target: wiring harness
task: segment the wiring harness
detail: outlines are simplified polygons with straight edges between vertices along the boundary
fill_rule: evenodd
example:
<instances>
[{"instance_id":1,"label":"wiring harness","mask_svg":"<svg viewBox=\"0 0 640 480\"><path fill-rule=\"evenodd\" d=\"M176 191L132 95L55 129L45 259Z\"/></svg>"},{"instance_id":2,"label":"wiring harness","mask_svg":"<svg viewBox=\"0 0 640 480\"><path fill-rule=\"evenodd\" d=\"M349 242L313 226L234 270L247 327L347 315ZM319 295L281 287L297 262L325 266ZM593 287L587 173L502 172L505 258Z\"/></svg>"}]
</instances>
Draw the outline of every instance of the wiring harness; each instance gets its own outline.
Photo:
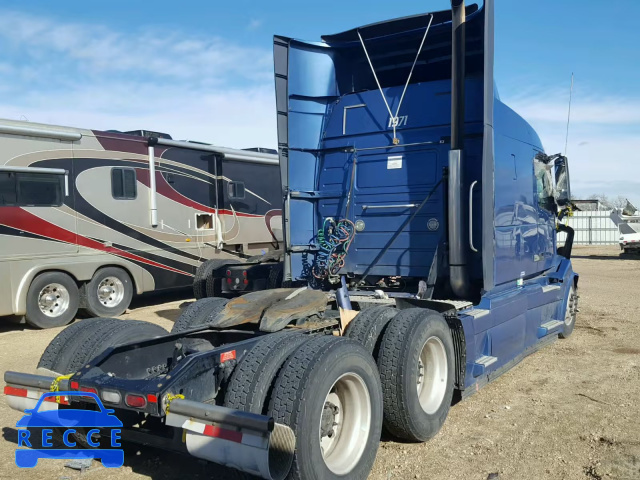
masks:
<instances>
[{"instance_id":1,"label":"wiring harness","mask_svg":"<svg viewBox=\"0 0 640 480\"><path fill-rule=\"evenodd\" d=\"M323 226L318 232L318 240L319 250L316 256L311 272L314 277L321 280L332 276L336 276L345 263L345 259L356 232L354 223L349 220L343 219L338 221L328 218L324 221Z\"/></svg>"}]
</instances>

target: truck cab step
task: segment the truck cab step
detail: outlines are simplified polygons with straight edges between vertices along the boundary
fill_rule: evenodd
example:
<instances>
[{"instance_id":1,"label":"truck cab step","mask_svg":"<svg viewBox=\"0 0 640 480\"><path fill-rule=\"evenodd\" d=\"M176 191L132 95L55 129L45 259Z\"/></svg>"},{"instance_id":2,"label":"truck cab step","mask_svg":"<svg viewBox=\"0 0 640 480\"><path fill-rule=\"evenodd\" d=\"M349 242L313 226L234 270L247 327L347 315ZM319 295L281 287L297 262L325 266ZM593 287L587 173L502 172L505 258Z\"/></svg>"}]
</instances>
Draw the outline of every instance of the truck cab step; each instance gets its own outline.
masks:
<instances>
[{"instance_id":1,"label":"truck cab step","mask_svg":"<svg viewBox=\"0 0 640 480\"><path fill-rule=\"evenodd\" d=\"M491 365L497 362L498 358L493 356L483 355L474 362L473 369L473 374L475 378L485 373L486 369Z\"/></svg>"},{"instance_id":2,"label":"truck cab step","mask_svg":"<svg viewBox=\"0 0 640 480\"><path fill-rule=\"evenodd\" d=\"M543 324L538 327L538 338L541 338L547 335L554 330L561 326L564 322L557 320L552 320Z\"/></svg>"}]
</instances>

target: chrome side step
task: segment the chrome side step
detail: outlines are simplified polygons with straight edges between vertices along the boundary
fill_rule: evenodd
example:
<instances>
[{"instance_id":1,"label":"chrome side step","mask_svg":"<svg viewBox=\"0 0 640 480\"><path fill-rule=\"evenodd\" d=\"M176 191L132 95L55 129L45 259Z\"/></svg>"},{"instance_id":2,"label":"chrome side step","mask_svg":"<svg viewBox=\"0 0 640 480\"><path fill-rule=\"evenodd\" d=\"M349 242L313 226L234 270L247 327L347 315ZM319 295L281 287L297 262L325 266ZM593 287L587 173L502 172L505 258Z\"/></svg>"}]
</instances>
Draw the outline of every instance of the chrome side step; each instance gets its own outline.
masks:
<instances>
[{"instance_id":1,"label":"chrome side step","mask_svg":"<svg viewBox=\"0 0 640 480\"><path fill-rule=\"evenodd\" d=\"M485 373L486 369L491 365L497 362L498 358L493 356L484 355L479 358L474 362L473 371L473 377L477 377Z\"/></svg>"},{"instance_id":2,"label":"chrome side step","mask_svg":"<svg viewBox=\"0 0 640 480\"><path fill-rule=\"evenodd\" d=\"M537 333L539 339L547 335L551 332L564 324L564 322L557 320L552 320L543 324L538 327L538 331Z\"/></svg>"}]
</instances>

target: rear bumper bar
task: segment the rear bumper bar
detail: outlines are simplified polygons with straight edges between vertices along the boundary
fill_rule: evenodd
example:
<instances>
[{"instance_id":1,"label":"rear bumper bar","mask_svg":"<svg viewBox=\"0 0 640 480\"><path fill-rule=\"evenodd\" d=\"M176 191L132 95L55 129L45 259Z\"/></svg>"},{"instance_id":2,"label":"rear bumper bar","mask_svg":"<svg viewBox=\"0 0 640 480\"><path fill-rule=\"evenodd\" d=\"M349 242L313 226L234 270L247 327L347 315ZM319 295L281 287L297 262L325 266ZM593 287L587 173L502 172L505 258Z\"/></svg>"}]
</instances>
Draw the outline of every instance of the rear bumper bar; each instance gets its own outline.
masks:
<instances>
[{"instance_id":1,"label":"rear bumper bar","mask_svg":"<svg viewBox=\"0 0 640 480\"><path fill-rule=\"evenodd\" d=\"M47 393L52 391L52 386L57 378L54 377L22 373L18 372L7 371L4 375L4 380L6 384L4 390L9 408L23 412L27 409L31 409L35 408L42 394ZM58 407L58 403L68 404L67 398L63 396L57 398L58 402L48 401L43 403L39 410L56 410ZM69 381L65 379L59 382L58 387L58 391L65 391L69 389Z\"/></svg>"},{"instance_id":2,"label":"rear bumper bar","mask_svg":"<svg viewBox=\"0 0 640 480\"><path fill-rule=\"evenodd\" d=\"M192 456L227 466L271 480L282 480L287 476L292 464L296 441L293 431L287 426L277 423L270 417L184 399L174 399L167 410L165 425L183 430L183 441L187 451ZM34 408L43 393L50 392L55 381L55 377L22 373L9 371L4 374L6 384L5 391L9 407L21 411ZM57 387L61 391L69 390L69 380L61 379ZM41 404L40 409L58 409L58 403L49 402ZM66 397L59 397L61 403L67 403Z\"/></svg>"}]
</instances>

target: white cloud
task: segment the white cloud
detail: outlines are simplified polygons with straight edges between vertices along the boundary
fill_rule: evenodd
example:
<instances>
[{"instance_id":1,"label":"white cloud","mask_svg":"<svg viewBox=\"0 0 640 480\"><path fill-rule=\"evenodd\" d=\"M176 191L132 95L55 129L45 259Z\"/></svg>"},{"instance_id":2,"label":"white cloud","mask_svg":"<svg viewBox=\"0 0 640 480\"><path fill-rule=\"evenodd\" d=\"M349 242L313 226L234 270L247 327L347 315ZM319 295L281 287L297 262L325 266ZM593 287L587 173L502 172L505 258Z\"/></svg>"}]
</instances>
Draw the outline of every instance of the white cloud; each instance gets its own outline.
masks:
<instances>
[{"instance_id":1,"label":"white cloud","mask_svg":"<svg viewBox=\"0 0 640 480\"><path fill-rule=\"evenodd\" d=\"M264 23L262 19L252 19L249 23L247 27L248 30L255 30L261 27L263 23Z\"/></svg>"},{"instance_id":2,"label":"white cloud","mask_svg":"<svg viewBox=\"0 0 640 480\"><path fill-rule=\"evenodd\" d=\"M0 12L0 40L25 54L27 58L36 61L56 61L51 55L59 55L62 62L75 62L85 73L153 75L162 78L188 79L208 82L224 80L226 75L238 75L250 80L260 79L265 80L271 76L271 50L243 47L214 36L199 36L173 30L152 29L148 28L133 33L115 31L103 26L61 22L57 20L37 17L17 12Z\"/></svg>"},{"instance_id":3,"label":"white cloud","mask_svg":"<svg viewBox=\"0 0 640 480\"><path fill-rule=\"evenodd\" d=\"M249 48L215 37L204 37L185 32L146 28L136 32L120 32L100 25L72 23L15 12L0 11L0 47L3 51L0 73L12 72L0 76L0 117L96 129L116 129L121 130L146 129L166 132L179 139L193 139L231 147L276 147L275 107L271 53L270 49Z\"/></svg>"},{"instance_id":4,"label":"white cloud","mask_svg":"<svg viewBox=\"0 0 640 480\"><path fill-rule=\"evenodd\" d=\"M585 92L586 86L575 91L573 100L568 149L571 171L572 190L575 196L586 196L603 193L614 198L620 195L628 197L636 204L640 204L640 97L605 95ZM533 87L526 91L511 92L503 96L503 100L532 124L540 136L547 153L564 152L568 106L568 90L548 90Z\"/></svg>"}]
</instances>

